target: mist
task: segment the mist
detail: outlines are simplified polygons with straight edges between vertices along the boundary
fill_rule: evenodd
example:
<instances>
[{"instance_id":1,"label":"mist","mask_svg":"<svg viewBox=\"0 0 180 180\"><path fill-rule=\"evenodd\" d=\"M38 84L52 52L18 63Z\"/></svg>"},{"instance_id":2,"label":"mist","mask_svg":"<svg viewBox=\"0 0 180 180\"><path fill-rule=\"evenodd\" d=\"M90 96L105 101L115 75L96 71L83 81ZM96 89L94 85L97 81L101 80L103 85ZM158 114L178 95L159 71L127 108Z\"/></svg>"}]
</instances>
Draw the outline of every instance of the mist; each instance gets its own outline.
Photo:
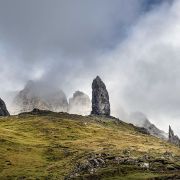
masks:
<instances>
[{"instance_id":1,"label":"mist","mask_svg":"<svg viewBox=\"0 0 180 180\"><path fill-rule=\"evenodd\" d=\"M10 98L9 93L13 95L23 88L28 81L32 80L45 83L50 88L55 88L62 89L69 98L77 90L83 91L91 97L91 85L93 78L99 75L105 83L109 92L112 115L126 120L132 112L139 111L144 113L148 119L160 128L166 131L170 123L176 134L180 135L180 114L179 110L180 102L180 84L179 80L180 74L179 60L180 54L180 43L178 39L180 31L180 11L179 13L180 3L178 0L160 1L133 0L95 1L78 0L75 2L68 0L49 0L30 1L26 0L6 1L0 0L0 81L0 96L8 103Z\"/></svg>"}]
</instances>

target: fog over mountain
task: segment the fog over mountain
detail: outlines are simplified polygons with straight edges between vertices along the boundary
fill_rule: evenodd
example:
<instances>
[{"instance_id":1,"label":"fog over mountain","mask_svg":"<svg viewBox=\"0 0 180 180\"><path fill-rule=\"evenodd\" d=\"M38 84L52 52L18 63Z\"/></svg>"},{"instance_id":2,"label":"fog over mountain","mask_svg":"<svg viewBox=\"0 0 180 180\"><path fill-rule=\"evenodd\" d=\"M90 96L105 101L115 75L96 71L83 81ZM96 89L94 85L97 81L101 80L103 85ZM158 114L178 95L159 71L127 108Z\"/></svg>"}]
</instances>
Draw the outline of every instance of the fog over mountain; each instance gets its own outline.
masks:
<instances>
[{"instance_id":1,"label":"fog over mountain","mask_svg":"<svg viewBox=\"0 0 180 180\"><path fill-rule=\"evenodd\" d=\"M159 129L153 124L152 124L144 114L140 112L133 112L133 114L132 112L127 120L127 122L129 122L139 127L143 127L148 130L149 133L154 136L158 137L162 139L166 139L167 141L168 137L168 133L166 133L163 131Z\"/></svg>"},{"instance_id":2,"label":"fog over mountain","mask_svg":"<svg viewBox=\"0 0 180 180\"><path fill-rule=\"evenodd\" d=\"M51 87L47 86L47 83L40 82L28 81L28 82L24 88L24 89L19 92L13 99L11 106L9 108L11 114L18 114L24 112L29 112L33 110L34 108L44 110L50 110L54 112L67 112L68 108L68 102L65 93L61 90L55 87Z\"/></svg>"},{"instance_id":3,"label":"fog over mountain","mask_svg":"<svg viewBox=\"0 0 180 180\"><path fill-rule=\"evenodd\" d=\"M169 123L171 125L175 133L180 135L180 93L180 65L179 61L180 55L180 43L179 39L180 33L180 2L176 0L102 0L98 1L94 0L89 1L85 0L69 1L71 0L30 0L17 0L13 1L9 0L0 0L0 91L0 97L7 102L7 107L10 106L10 97L16 95L19 90L23 89L28 80L41 81L47 85L48 89L55 88L62 89L69 98L77 89L87 94L91 97L91 83L94 77L98 75L102 78L105 83L109 92L112 114L122 119L128 119L130 112L140 111L144 113L153 124L167 132Z\"/></svg>"},{"instance_id":4,"label":"fog over mountain","mask_svg":"<svg viewBox=\"0 0 180 180\"><path fill-rule=\"evenodd\" d=\"M73 94L73 98L72 96L69 100L68 113L73 114L86 115L90 115L91 109L91 101L88 95L84 94L83 92L77 91L74 93Z\"/></svg>"}]
</instances>

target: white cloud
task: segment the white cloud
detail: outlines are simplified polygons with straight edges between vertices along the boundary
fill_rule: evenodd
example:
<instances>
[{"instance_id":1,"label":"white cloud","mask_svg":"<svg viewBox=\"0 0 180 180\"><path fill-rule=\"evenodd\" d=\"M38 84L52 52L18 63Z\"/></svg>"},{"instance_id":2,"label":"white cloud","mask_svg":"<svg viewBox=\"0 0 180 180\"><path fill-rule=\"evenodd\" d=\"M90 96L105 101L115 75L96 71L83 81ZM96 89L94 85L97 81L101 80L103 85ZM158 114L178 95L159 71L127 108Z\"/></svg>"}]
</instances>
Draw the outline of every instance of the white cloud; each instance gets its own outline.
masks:
<instances>
[{"instance_id":1,"label":"white cloud","mask_svg":"<svg viewBox=\"0 0 180 180\"><path fill-rule=\"evenodd\" d=\"M136 111L141 111L147 115L150 119L162 129L167 130L169 123L174 128L176 133L180 134L180 115L179 111L180 103L180 85L179 81L180 73L180 65L179 61L180 53L180 43L179 39L180 35L180 2L177 0L171 4L166 1L162 4L155 6L151 11L145 12L142 11L143 1L135 0L95 1L85 1L77 0L76 2L55 0L51 1L45 0L33 1L16 0L16 2L0 0L0 40L3 50L0 54L0 70L1 89L0 93L7 90L15 90L21 88L27 80L41 78L51 85L53 82L65 90L68 96L71 96L74 90L80 89L91 95L91 81L98 73L107 85L110 94L112 109L113 113L120 114L121 119L126 118L127 112Z\"/></svg>"},{"instance_id":2,"label":"white cloud","mask_svg":"<svg viewBox=\"0 0 180 180\"><path fill-rule=\"evenodd\" d=\"M167 130L169 124L171 124L177 133L180 135L180 120L179 122L180 114L179 106L180 107L180 63L179 64L180 58L180 42L178 38L180 35L180 14L179 10L180 6L180 1L174 1L173 5L165 4L144 15L134 27L133 26L132 32L126 40L117 47L117 49L109 54L107 60L104 61L110 65L108 74L106 71L106 78L113 82L114 86L109 86L111 92L112 102L114 106L120 105L124 107L128 112L133 111L142 111L160 128ZM109 72L111 74L110 79L108 76Z\"/></svg>"}]
</instances>

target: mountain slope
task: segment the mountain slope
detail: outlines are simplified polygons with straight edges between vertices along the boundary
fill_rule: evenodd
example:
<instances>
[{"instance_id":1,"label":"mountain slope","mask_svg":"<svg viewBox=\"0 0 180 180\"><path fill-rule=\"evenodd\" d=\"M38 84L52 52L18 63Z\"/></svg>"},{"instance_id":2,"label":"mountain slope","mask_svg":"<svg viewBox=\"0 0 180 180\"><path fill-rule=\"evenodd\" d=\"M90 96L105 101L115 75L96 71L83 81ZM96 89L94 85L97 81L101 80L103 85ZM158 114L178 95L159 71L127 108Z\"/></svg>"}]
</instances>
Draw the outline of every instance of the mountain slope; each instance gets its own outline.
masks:
<instances>
[{"instance_id":1,"label":"mountain slope","mask_svg":"<svg viewBox=\"0 0 180 180\"><path fill-rule=\"evenodd\" d=\"M166 140L168 139L168 134L163 131L159 129L153 124L152 124L144 114L140 112L134 112L133 114L132 112L129 118L129 122L130 122L136 126L140 127L144 127L150 134L161 139Z\"/></svg>"},{"instance_id":2,"label":"mountain slope","mask_svg":"<svg viewBox=\"0 0 180 180\"><path fill-rule=\"evenodd\" d=\"M70 115L66 113L55 113L43 111L36 111L33 113L25 113L18 116L4 117L0 118L0 179L26 178L37 179L56 179L73 178L77 175L80 179L83 177L98 179L106 179L114 177L118 178L131 176L135 174L139 177L170 176L175 174L178 175L177 171L180 166L180 152L178 148L166 142L147 134L141 133L141 129L113 118L107 118L99 116L86 116ZM151 163L151 169L146 171L143 166L145 166L145 163ZM121 160L126 158L126 162L133 162L132 164L121 163ZM91 164L93 171L89 172L87 163ZM99 165L91 163L91 161L95 162L100 160ZM142 159L147 155L150 159ZM163 173L159 174L160 169ZM136 162L141 164L138 166ZM165 154L168 154L167 159ZM102 164L103 160L105 164ZM82 167L86 167L84 170Z\"/></svg>"}]
</instances>

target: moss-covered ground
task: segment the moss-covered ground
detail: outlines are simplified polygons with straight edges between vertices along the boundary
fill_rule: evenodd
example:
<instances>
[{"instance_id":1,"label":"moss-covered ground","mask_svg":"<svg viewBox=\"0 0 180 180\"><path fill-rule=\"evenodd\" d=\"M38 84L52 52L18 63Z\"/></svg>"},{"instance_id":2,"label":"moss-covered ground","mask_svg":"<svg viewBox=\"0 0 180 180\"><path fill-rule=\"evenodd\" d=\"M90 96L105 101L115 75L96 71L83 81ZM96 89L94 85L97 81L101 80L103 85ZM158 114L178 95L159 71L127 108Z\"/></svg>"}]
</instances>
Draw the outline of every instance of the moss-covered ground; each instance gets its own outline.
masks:
<instances>
[{"instance_id":1,"label":"moss-covered ground","mask_svg":"<svg viewBox=\"0 0 180 180\"><path fill-rule=\"evenodd\" d=\"M76 115L71 115L64 113L56 113L46 112L48 113L34 115L30 114L24 114L16 116L4 117L0 117L0 179L62 179L73 170L77 162L85 159L91 153L108 153L114 155L119 155L126 149L130 150L132 156L136 157L141 156L144 154L149 154L155 157L168 151L176 156L180 156L180 149L166 142L152 136L138 132L132 125L110 118L90 116L85 117ZM106 168L98 169L97 173L103 174L102 179L144 179L161 176L165 174L133 170L128 171L124 174L112 173L118 167Z\"/></svg>"}]
</instances>

